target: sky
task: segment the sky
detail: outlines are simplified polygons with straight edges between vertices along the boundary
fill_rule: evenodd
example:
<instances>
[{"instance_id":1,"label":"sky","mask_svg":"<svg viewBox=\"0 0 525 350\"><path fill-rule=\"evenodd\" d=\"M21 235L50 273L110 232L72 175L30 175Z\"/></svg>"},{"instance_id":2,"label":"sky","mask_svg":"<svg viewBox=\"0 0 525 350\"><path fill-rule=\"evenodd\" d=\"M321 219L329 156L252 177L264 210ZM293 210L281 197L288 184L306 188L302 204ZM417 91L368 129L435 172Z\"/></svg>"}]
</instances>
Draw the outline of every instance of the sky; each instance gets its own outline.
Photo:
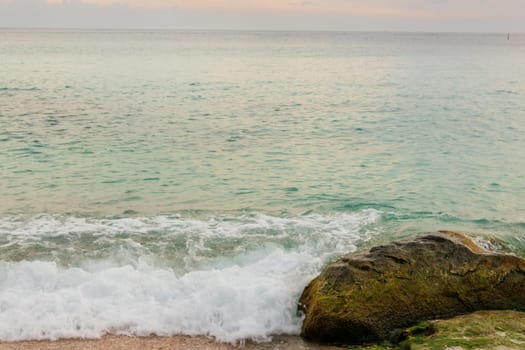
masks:
<instances>
[{"instance_id":1,"label":"sky","mask_svg":"<svg viewBox=\"0 0 525 350\"><path fill-rule=\"evenodd\" d=\"M262 30L337 30L360 31L414 31L437 32L525 32L525 0L0 0L0 28L112 28L177 29L233 29Z\"/></svg>"}]
</instances>

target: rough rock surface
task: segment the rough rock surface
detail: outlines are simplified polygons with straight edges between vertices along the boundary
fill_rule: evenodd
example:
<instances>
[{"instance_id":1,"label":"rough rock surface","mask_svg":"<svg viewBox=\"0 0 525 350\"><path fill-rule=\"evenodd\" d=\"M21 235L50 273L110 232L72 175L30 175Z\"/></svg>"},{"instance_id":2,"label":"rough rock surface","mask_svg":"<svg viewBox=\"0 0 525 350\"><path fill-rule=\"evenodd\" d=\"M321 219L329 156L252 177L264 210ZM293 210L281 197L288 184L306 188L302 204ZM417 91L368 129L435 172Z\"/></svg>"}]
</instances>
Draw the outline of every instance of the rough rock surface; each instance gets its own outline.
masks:
<instances>
[{"instance_id":1,"label":"rough rock surface","mask_svg":"<svg viewBox=\"0 0 525 350\"><path fill-rule=\"evenodd\" d=\"M469 238L459 233L442 231L412 238L373 248L368 252L346 256L329 266L307 286L301 297L299 306L306 314L301 334L306 339L321 342L356 344L389 339L396 330L408 327L425 320L444 319L481 310L493 310L504 309L525 311L525 260L514 256L489 252L479 247Z\"/></svg>"},{"instance_id":2,"label":"rough rock surface","mask_svg":"<svg viewBox=\"0 0 525 350\"><path fill-rule=\"evenodd\" d=\"M429 324L436 330L431 336L424 336L426 334L414 335L401 344L401 348L416 350L451 349L464 350L468 349L485 350L521 350L525 349L525 313L513 311L480 311L471 314L459 316L452 319L436 321Z\"/></svg>"}]
</instances>

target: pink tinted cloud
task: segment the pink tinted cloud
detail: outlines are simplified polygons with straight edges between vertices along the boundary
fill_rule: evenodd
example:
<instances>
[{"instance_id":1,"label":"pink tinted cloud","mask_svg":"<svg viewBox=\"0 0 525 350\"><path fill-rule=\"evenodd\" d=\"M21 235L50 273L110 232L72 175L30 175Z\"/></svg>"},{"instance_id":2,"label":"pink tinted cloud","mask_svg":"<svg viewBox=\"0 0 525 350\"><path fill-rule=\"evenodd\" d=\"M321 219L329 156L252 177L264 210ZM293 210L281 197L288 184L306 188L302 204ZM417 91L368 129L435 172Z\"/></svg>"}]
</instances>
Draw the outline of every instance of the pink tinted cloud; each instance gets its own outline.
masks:
<instances>
[{"instance_id":1,"label":"pink tinted cloud","mask_svg":"<svg viewBox=\"0 0 525 350\"><path fill-rule=\"evenodd\" d=\"M421 18L429 17L433 13L421 9L407 8L401 8L394 6L368 6L362 1L326 0L223 0L77 0L84 3L93 4L101 6L108 6L118 4L127 5L133 8L155 9L164 8L177 8L213 11L236 12L282 12L355 15L376 16L414 17ZM55 4L61 4L69 0L47 0L48 3Z\"/></svg>"},{"instance_id":2,"label":"pink tinted cloud","mask_svg":"<svg viewBox=\"0 0 525 350\"><path fill-rule=\"evenodd\" d=\"M357 16L392 18L407 18L419 20L432 19L469 19L495 16L506 17L504 16L515 17L517 13L522 13L522 18L525 10L525 0L463 0L459 1L447 0L47 0L48 3L57 4L73 1L102 6L125 5L135 9L153 9L174 8L191 10L236 13L286 13L324 15Z\"/></svg>"}]
</instances>

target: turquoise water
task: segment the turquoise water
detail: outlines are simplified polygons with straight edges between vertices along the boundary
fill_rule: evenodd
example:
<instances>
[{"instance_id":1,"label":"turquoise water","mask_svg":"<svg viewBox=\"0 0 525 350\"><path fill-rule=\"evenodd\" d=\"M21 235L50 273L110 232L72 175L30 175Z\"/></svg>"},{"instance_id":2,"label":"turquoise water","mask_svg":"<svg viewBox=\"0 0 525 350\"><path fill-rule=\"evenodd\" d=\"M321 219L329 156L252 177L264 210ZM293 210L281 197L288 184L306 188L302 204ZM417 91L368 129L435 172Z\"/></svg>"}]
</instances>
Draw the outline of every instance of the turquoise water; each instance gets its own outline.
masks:
<instances>
[{"instance_id":1,"label":"turquoise water","mask_svg":"<svg viewBox=\"0 0 525 350\"><path fill-rule=\"evenodd\" d=\"M525 250L525 64L525 35L467 34L150 31L0 31L0 278L0 339L34 339L79 336L97 337L106 332L141 334L205 334L233 342L246 338L265 340L270 334L299 332L300 318L295 313L295 302L304 285L325 264L339 255L409 234L439 229L475 231L501 238L515 251Z\"/></svg>"}]
</instances>

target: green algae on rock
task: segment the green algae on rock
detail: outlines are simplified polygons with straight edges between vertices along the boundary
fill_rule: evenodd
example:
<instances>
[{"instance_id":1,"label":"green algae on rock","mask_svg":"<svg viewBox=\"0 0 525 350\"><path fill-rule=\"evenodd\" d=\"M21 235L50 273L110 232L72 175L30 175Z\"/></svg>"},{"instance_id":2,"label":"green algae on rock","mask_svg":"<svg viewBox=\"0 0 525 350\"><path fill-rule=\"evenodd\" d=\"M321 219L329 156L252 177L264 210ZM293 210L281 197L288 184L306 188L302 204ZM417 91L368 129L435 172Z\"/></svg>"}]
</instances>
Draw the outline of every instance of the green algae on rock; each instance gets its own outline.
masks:
<instances>
[{"instance_id":1,"label":"green algae on rock","mask_svg":"<svg viewBox=\"0 0 525 350\"><path fill-rule=\"evenodd\" d=\"M525 348L525 313L513 311L480 311L475 313L456 317L452 319L439 321L433 323L437 330L434 335L427 337L417 336L406 341L402 346L415 350L459 349L468 349L491 350L495 349L506 350L520 350Z\"/></svg>"},{"instance_id":2,"label":"green algae on rock","mask_svg":"<svg viewBox=\"0 0 525 350\"><path fill-rule=\"evenodd\" d=\"M432 334L428 335L423 332L416 332L412 329L405 329L399 332L408 335L407 339L397 344L386 343L375 345L350 347L351 350L465 350L473 349L480 350L521 350L525 348L525 312L519 312L507 310L500 311L480 311L446 320L442 320L427 322L418 325L420 330L425 329L424 325L432 330Z\"/></svg>"},{"instance_id":3,"label":"green algae on rock","mask_svg":"<svg viewBox=\"0 0 525 350\"><path fill-rule=\"evenodd\" d=\"M463 234L441 231L399 241L372 249L367 252L346 256L329 266L307 286L300 299L300 307L306 315L301 334L306 339L321 342L357 344L391 339L397 329L404 329L424 320L445 319L481 310L525 310L525 260L512 255L500 254L484 250Z\"/></svg>"}]
</instances>

